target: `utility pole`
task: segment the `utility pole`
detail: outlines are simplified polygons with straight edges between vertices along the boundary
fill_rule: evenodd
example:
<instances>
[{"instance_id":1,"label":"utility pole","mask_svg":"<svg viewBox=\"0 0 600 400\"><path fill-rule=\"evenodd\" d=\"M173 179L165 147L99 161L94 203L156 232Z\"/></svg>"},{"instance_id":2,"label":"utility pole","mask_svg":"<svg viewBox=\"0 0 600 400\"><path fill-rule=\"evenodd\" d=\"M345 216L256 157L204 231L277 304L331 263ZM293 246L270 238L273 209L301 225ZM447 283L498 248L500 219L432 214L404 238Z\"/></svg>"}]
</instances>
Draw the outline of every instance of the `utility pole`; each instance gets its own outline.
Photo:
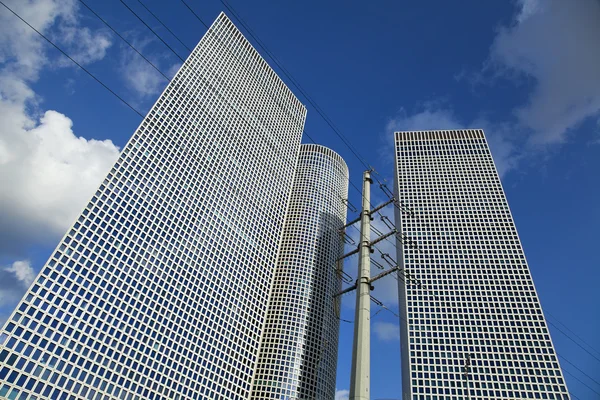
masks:
<instances>
[{"instance_id":1,"label":"utility pole","mask_svg":"<svg viewBox=\"0 0 600 400\"><path fill-rule=\"evenodd\" d=\"M369 171L365 171L363 178L363 190L360 233L358 278L356 284L356 299L351 378L349 400L368 400L370 396L370 295L371 288L370 275L370 224L371 220L370 203L370 186L372 182Z\"/></svg>"},{"instance_id":2,"label":"utility pole","mask_svg":"<svg viewBox=\"0 0 600 400\"><path fill-rule=\"evenodd\" d=\"M359 257L358 278L355 284L334 295L334 299L356 289L356 301L350 389L349 400L370 400L370 301L374 300L369 293L373 288L372 283L390 274L399 270L398 266L386 270L372 278L370 276L370 257L374 245L390 236L394 235L398 232L394 229L390 232L382 235L373 241L370 240L370 234L372 215L388 205L397 202L394 198L371 210L370 205L370 186L373 182L370 176L371 171L365 171L363 177L362 207L359 217L343 226L340 233L344 234L346 228L360 221L360 242L357 248L347 253L338 259L338 272L343 276L342 262L345 258L358 253Z\"/></svg>"}]
</instances>

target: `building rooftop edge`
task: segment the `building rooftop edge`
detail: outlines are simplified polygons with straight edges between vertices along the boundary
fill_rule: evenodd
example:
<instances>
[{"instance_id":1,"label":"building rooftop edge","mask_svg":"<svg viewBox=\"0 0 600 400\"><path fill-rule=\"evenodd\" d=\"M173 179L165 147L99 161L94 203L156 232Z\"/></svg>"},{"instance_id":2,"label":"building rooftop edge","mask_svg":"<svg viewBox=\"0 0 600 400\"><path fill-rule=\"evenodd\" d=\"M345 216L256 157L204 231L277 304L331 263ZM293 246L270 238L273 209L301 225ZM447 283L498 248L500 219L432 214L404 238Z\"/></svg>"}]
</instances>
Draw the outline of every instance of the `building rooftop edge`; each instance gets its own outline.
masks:
<instances>
[{"instance_id":1,"label":"building rooftop edge","mask_svg":"<svg viewBox=\"0 0 600 400\"><path fill-rule=\"evenodd\" d=\"M479 130L484 131L484 129L480 128L448 128L450 129L445 129L429 130L425 129L421 130L406 130L394 131L394 133L403 133L422 132L443 132L454 131L475 130Z\"/></svg>"},{"instance_id":2,"label":"building rooftop edge","mask_svg":"<svg viewBox=\"0 0 600 400\"><path fill-rule=\"evenodd\" d=\"M252 48L258 55L262 60L274 73L277 77L284 85L287 89L296 99L304 110L305 117L308 112L308 108L307 107L290 87L263 56L256 47L249 39L241 30L238 26L227 14L224 10L221 10L216 18L210 26L207 31L211 29L216 24L219 19L224 18L232 24L240 33L245 40L250 44Z\"/></svg>"},{"instance_id":3,"label":"building rooftop edge","mask_svg":"<svg viewBox=\"0 0 600 400\"><path fill-rule=\"evenodd\" d=\"M347 171L349 171L349 169L345 160L340 154L330 148L323 145L318 144L314 143L301 143L300 148L301 149L304 147L315 146L319 148L324 149L329 151L339 158L339 159L343 164Z\"/></svg>"}]
</instances>

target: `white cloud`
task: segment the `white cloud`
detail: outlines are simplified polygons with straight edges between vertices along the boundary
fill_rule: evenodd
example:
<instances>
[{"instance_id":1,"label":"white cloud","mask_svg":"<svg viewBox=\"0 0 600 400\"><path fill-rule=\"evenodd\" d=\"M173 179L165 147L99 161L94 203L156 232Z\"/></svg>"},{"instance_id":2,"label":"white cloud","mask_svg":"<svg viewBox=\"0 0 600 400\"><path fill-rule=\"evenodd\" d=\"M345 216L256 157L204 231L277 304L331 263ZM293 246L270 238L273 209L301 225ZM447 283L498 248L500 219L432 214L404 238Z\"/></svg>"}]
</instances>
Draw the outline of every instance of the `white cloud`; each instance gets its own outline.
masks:
<instances>
[{"instance_id":1,"label":"white cloud","mask_svg":"<svg viewBox=\"0 0 600 400\"><path fill-rule=\"evenodd\" d=\"M534 145L558 143L563 142L572 130L589 117L597 116L600 111L600 51L598 51L598 39L600 35L600 3L595 0L564 1L560 0L519 0L520 9L512 25L501 28L491 47L488 65L501 72L513 75L520 74L533 80L533 89L526 104L516 109L515 113L520 123L533 131L529 142Z\"/></svg>"},{"instance_id":2,"label":"white cloud","mask_svg":"<svg viewBox=\"0 0 600 400\"><path fill-rule=\"evenodd\" d=\"M76 137L72 130L72 121L66 116L55 111L46 111L39 122L28 119L23 110L7 106L6 102L0 101L0 179L3 183L3 189L0 193L0 212L2 216L0 224L0 251L7 251L12 248L18 250L18 244L30 241L39 241L49 235L54 239L64 232L73 221L118 156L118 150L111 141L88 140Z\"/></svg>"},{"instance_id":3,"label":"white cloud","mask_svg":"<svg viewBox=\"0 0 600 400\"><path fill-rule=\"evenodd\" d=\"M0 255L20 254L25 247L42 242L53 241L63 233L79 212L118 155L118 149L109 141L86 140L73 134L71 119L62 114L51 110L43 112L39 110L39 98L29 85L38 79L39 73L44 66L55 64L57 59L47 57L46 47L37 35L10 13L4 12L0 14L0 180L2 188L0 192ZM75 1L27 0L9 5L42 32L56 36L85 63L96 61L103 57L109 44L108 39L85 28L78 28ZM62 26L57 30L51 29L59 20Z\"/></svg>"},{"instance_id":4,"label":"white cloud","mask_svg":"<svg viewBox=\"0 0 600 400\"><path fill-rule=\"evenodd\" d=\"M382 341L398 341L400 338L400 332L399 325L397 324L385 322L378 322L373 323L373 330L377 338Z\"/></svg>"},{"instance_id":5,"label":"white cloud","mask_svg":"<svg viewBox=\"0 0 600 400\"><path fill-rule=\"evenodd\" d=\"M94 32L86 27L81 27L78 23L78 3L74 0L24 0L8 2L8 6L39 31L66 49L71 56L81 64L88 64L102 59L111 45L110 37L103 31ZM11 13L4 9L0 16L0 60L3 75L8 75L28 81L36 80L41 70L52 62L59 66L75 67L70 61L61 56L53 60L49 59L45 50L49 46L40 36Z\"/></svg>"},{"instance_id":6,"label":"white cloud","mask_svg":"<svg viewBox=\"0 0 600 400\"><path fill-rule=\"evenodd\" d=\"M417 113L409 115L403 108L395 117L389 120L386 129L388 132L399 131L430 130L451 129L463 129L466 127L459 122L451 110L440 108L433 106L425 106L423 110Z\"/></svg>"},{"instance_id":7,"label":"white cloud","mask_svg":"<svg viewBox=\"0 0 600 400\"><path fill-rule=\"evenodd\" d=\"M336 400L348 400L349 398L349 390L337 390L336 388L335 399Z\"/></svg>"},{"instance_id":8,"label":"white cloud","mask_svg":"<svg viewBox=\"0 0 600 400\"><path fill-rule=\"evenodd\" d=\"M26 287L29 287L34 280L36 274L31 266L29 261L22 260L20 261L15 261L10 267L6 267L5 270L7 272L13 273L17 280L21 283Z\"/></svg>"},{"instance_id":9,"label":"white cloud","mask_svg":"<svg viewBox=\"0 0 600 400\"><path fill-rule=\"evenodd\" d=\"M108 49L112 44L111 40L107 33L103 32L92 32L88 27L66 26L61 26L59 30L62 42L68 45L70 49L69 55L80 64L89 64L100 60L104 58ZM66 66L72 66L71 61L64 58L61 58Z\"/></svg>"},{"instance_id":10,"label":"white cloud","mask_svg":"<svg viewBox=\"0 0 600 400\"><path fill-rule=\"evenodd\" d=\"M123 45L122 48L120 72L126 86L134 92L141 99L152 97L157 95L165 88L168 83L167 79L137 53L133 51L130 47ZM182 64L176 63L165 69L161 65L161 59L168 58L168 55L162 55L158 57L149 56L145 50L151 45L152 40L148 39L131 39L132 44L139 51L170 79L175 75Z\"/></svg>"},{"instance_id":11,"label":"white cloud","mask_svg":"<svg viewBox=\"0 0 600 400\"><path fill-rule=\"evenodd\" d=\"M36 79L40 70L47 62L44 50L45 43L35 32L7 10L3 9L0 15L0 64L4 64L3 69L3 74L12 73L23 79ZM8 6L41 32L46 33L59 17L66 20L72 20L75 9L75 2L71 0L62 1L46 0L7 1Z\"/></svg>"},{"instance_id":12,"label":"white cloud","mask_svg":"<svg viewBox=\"0 0 600 400\"><path fill-rule=\"evenodd\" d=\"M121 68L122 76L128 88L134 91L139 97L149 97L157 94L165 87L167 82L165 78L137 54L128 52L123 55Z\"/></svg>"},{"instance_id":13,"label":"white cloud","mask_svg":"<svg viewBox=\"0 0 600 400\"><path fill-rule=\"evenodd\" d=\"M11 305L18 301L28 287L34 281L36 274L29 261L26 260L14 261L10 266L0 268L0 306Z\"/></svg>"}]
</instances>

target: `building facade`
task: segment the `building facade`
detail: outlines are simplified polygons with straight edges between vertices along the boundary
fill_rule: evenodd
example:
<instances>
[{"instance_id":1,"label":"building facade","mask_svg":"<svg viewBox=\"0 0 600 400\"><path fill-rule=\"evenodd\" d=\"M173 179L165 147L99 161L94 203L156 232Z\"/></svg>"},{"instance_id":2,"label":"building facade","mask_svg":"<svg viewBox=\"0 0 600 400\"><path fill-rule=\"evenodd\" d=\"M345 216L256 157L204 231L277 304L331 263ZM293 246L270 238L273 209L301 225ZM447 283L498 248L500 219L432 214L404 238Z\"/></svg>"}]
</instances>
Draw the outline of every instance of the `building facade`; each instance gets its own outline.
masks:
<instances>
[{"instance_id":1,"label":"building facade","mask_svg":"<svg viewBox=\"0 0 600 400\"><path fill-rule=\"evenodd\" d=\"M344 244L340 231L346 220L346 206L343 202L348 193L348 169L343 159L330 149L317 145L307 144L301 146L297 169L273 284L271 296L252 391L252 399L334 399L335 389L339 327L340 320L336 313L334 295L341 290L340 276L336 269L336 260L343 255Z\"/></svg>"},{"instance_id":2,"label":"building facade","mask_svg":"<svg viewBox=\"0 0 600 400\"><path fill-rule=\"evenodd\" d=\"M398 259L401 267L418 280L422 286L406 279L400 281L401 339L403 382L403 400L426 400L569 399L568 392L510 210L483 131L479 130L451 130L445 131L395 132L396 197L413 211L396 212L397 230L418 244L398 246Z\"/></svg>"},{"instance_id":3,"label":"building facade","mask_svg":"<svg viewBox=\"0 0 600 400\"><path fill-rule=\"evenodd\" d=\"M0 396L12 399L124 399L128 400L191 399L245 399L249 397L277 256L294 177L306 109L224 14L220 15L197 45L133 135L108 175L62 240L0 333Z\"/></svg>"}]
</instances>

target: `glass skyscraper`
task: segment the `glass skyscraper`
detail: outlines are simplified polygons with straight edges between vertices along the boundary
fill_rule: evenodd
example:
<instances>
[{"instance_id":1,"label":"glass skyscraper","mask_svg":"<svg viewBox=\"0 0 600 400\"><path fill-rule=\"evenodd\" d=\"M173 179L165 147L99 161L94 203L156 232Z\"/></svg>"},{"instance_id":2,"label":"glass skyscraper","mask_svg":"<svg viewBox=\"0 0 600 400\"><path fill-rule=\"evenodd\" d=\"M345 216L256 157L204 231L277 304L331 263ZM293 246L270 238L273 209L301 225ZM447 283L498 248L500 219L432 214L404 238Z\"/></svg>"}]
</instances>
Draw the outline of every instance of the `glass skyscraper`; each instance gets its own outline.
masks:
<instances>
[{"instance_id":1,"label":"glass skyscraper","mask_svg":"<svg viewBox=\"0 0 600 400\"><path fill-rule=\"evenodd\" d=\"M306 144L301 146L296 175L291 197L276 269L252 392L252 399L334 399L335 389L339 327L340 321L336 313L334 295L341 290L341 279L336 267L336 260L343 255L344 243L340 231L346 220L346 206L344 202L348 191L348 169L343 159L330 149L318 145Z\"/></svg>"},{"instance_id":2,"label":"glass skyscraper","mask_svg":"<svg viewBox=\"0 0 600 400\"><path fill-rule=\"evenodd\" d=\"M397 230L418 244L398 246L398 259L401 267L420 282L421 286L407 279L399 281L399 299L401 314L401 342L403 385L403 400L423 400L570 399L511 213L483 131L479 130L395 132L396 197L413 211L396 212Z\"/></svg>"},{"instance_id":3,"label":"glass skyscraper","mask_svg":"<svg viewBox=\"0 0 600 400\"><path fill-rule=\"evenodd\" d=\"M0 333L0 396L12 399L124 399L128 400L191 399L247 399L250 394L277 256L295 173L306 109L224 14L220 15L203 37L130 139L117 162L62 240Z\"/></svg>"}]
</instances>

